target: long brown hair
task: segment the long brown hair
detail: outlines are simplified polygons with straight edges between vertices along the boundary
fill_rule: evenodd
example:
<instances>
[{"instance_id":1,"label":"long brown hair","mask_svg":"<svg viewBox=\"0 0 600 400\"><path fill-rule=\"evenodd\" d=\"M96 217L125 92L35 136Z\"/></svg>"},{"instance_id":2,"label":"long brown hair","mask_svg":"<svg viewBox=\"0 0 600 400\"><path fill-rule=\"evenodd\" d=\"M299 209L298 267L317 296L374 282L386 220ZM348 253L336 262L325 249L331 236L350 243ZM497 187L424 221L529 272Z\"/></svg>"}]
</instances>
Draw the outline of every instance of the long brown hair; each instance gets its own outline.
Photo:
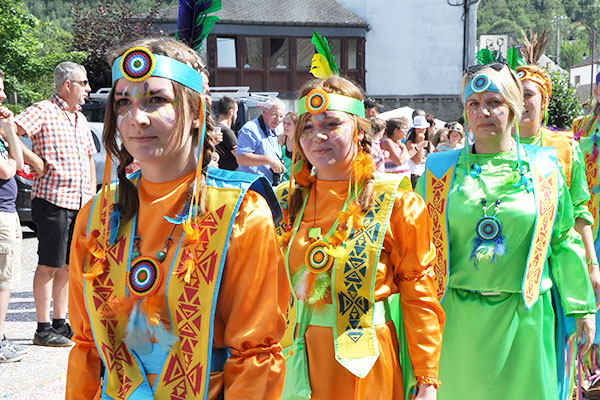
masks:
<instances>
[{"instance_id":1,"label":"long brown hair","mask_svg":"<svg viewBox=\"0 0 600 400\"><path fill-rule=\"evenodd\" d=\"M129 219L137 212L139 204L137 189L133 183L126 177L126 167L132 163L134 159L124 146L117 143L116 105L114 101L116 83L115 81L108 97L104 122L103 142L110 155L119 162L117 169L119 184L118 200L120 208L121 216L125 221ZM111 66L113 61L130 48L136 46L142 46L148 49L153 53L167 56L187 64L200 72L205 70L204 63L198 54L186 45L173 39L167 38L147 38L132 42L109 53L108 61ZM196 146L198 139L196 130L192 128L192 121L198 116L201 95L195 91L172 80L176 98L181 100L177 107L178 112L175 123L175 131L179 135L178 144L183 142L185 135L193 135L193 142ZM204 153L202 163L203 169L207 167L211 160L214 146L211 136L213 122L207 111L206 132L204 143ZM200 210L205 210L205 174L203 173L199 186L201 191L200 202Z\"/></svg>"},{"instance_id":2,"label":"long brown hair","mask_svg":"<svg viewBox=\"0 0 600 400\"><path fill-rule=\"evenodd\" d=\"M313 80L304 84L299 93L299 98L306 96L312 89L321 89L328 93L333 93L348 96L363 101L363 95L361 90L352 81L340 76L334 75L324 80L320 79ZM372 135L371 124L369 120L363 117L354 116L358 132L363 134L363 137L358 144L361 150L367 154L371 154ZM362 189L359 193L357 200L362 210L365 212L373 206L375 198L373 176L366 182L357 182L357 184L362 184ZM310 192L310 185L305 187L297 183L291 198L289 211L290 215L294 215L298 213L301 208L303 200L303 192ZM294 143L301 158L303 158L310 169L312 166L304 154L300 142L300 135L304 126L311 115L310 113L305 113L300 115L294 136Z\"/></svg>"}]
</instances>

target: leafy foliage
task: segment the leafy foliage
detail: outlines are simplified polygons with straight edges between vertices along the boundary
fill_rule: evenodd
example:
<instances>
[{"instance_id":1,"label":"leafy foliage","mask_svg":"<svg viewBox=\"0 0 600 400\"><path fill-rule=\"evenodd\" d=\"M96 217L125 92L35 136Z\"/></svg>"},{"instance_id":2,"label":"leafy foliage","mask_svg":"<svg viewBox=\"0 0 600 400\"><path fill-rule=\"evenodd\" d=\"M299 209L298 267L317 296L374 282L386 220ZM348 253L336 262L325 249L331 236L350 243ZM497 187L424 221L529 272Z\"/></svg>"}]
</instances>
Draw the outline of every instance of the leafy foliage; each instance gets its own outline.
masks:
<instances>
[{"instance_id":1,"label":"leafy foliage","mask_svg":"<svg viewBox=\"0 0 600 400\"><path fill-rule=\"evenodd\" d=\"M152 27L152 21L162 4L160 0L156 1L148 14L142 20L132 20L133 10L127 2L107 0L98 3L95 8L85 10L82 0L77 0L72 9L74 44L76 50L88 52L88 57L82 62L88 72L88 79L93 90L103 87L111 87L111 68L106 59L107 52L136 38L150 35Z\"/></svg>"},{"instance_id":2,"label":"leafy foliage","mask_svg":"<svg viewBox=\"0 0 600 400\"><path fill-rule=\"evenodd\" d=\"M560 129L570 129L574 118L580 115L581 110L576 93L575 88L569 86L569 78L567 74L556 71L554 72L549 72L552 80L552 96L549 105L549 115L548 124Z\"/></svg>"},{"instance_id":3,"label":"leafy foliage","mask_svg":"<svg viewBox=\"0 0 600 400\"><path fill-rule=\"evenodd\" d=\"M589 26L592 31L599 34L596 45L600 43L600 19L596 18L600 11L600 0L481 0L478 9L478 35L485 34L508 34L520 42L521 30L527 31L531 28L538 33L548 29L549 41L545 54L556 56L557 40L557 26L560 30L560 65L565 69L582 61L584 52L590 56L591 39L589 30L585 28L583 24ZM576 40L573 46L569 44L567 39L572 36Z\"/></svg>"},{"instance_id":4,"label":"leafy foliage","mask_svg":"<svg viewBox=\"0 0 600 400\"><path fill-rule=\"evenodd\" d=\"M95 8L99 2L98 0L82 0L76 4L71 0L25 0L27 7L32 14L41 20L55 23L65 30L71 31L73 26L73 22L72 7L78 7L80 12L84 12ZM156 4L156 0L125 0L134 15L147 12ZM162 0L163 7L177 5L177 0Z\"/></svg>"},{"instance_id":5,"label":"leafy foliage","mask_svg":"<svg viewBox=\"0 0 600 400\"><path fill-rule=\"evenodd\" d=\"M42 22L26 11L22 0L0 0L0 55L0 67L5 73L5 86L9 94L16 94L19 104L11 107L14 111L18 111L30 104L50 96L54 90L53 75L53 69L60 61L69 61L80 62L86 55L82 52L74 52L70 50L72 36L54 24Z\"/></svg>"}]
</instances>

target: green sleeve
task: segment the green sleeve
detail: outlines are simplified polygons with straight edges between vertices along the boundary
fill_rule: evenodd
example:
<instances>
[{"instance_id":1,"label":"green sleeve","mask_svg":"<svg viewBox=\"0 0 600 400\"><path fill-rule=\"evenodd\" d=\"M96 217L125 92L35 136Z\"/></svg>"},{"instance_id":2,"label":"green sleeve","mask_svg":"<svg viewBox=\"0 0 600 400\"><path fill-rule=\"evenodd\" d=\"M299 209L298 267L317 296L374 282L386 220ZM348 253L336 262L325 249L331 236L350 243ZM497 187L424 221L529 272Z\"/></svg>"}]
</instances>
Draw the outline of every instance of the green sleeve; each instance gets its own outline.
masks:
<instances>
[{"instance_id":1,"label":"green sleeve","mask_svg":"<svg viewBox=\"0 0 600 400\"><path fill-rule=\"evenodd\" d=\"M423 188L424 182L424 178L426 174L426 170L419 178L415 188L414 187L414 192L415 192L420 195L423 199L425 199L424 186Z\"/></svg>"},{"instance_id":2,"label":"green sleeve","mask_svg":"<svg viewBox=\"0 0 600 400\"><path fill-rule=\"evenodd\" d=\"M589 225L593 225L593 218L587 206L587 204L590 198L590 195L585 174L583 154L578 143L574 141L573 148L571 172L571 179L569 191L573 207L575 219L581 218L585 220Z\"/></svg>"},{"instance_id":3,"label":"green sleeve","mask_svg":"<svg viewBox=\"0 0 600 400\"><path fill-rule=\"evenodd\" d=\"M574 216L569 193L562 179L560 191L558 209L551 242L549 262L554 283L557 287L563 308L567 316L575 316L595 313L595 296L590 282L585 260L585 252L581 236L574 230Z\"/></svg>"}]
</instances>

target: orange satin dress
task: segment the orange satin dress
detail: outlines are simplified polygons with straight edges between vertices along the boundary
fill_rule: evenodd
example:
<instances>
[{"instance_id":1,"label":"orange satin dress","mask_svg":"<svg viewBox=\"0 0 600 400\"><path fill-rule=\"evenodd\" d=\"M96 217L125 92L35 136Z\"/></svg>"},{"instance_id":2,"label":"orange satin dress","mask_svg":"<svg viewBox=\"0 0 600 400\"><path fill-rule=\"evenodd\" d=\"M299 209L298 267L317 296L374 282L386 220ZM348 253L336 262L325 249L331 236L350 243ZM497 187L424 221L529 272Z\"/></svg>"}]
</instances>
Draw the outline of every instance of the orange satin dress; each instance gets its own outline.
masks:
<instances>
[{"instance_id":1,"label":"orange satin dress","mask_svg":"<svg viewBox=\"0 0 600 400\"><path fill-rule=\"evenodd\" d=\"M398 189L377 268L374 290L374 301L380 301L395 293L400 293L401 305L409 352L415 374L419 383L438 385L438 367L445 314L437 299L433 273L429 266L435 255L435 249L430 239L431 226L429 216L422 198L413 192ZM309 374L313 400L330 399L403 399L402 376L399 361L397 336L393 321L375 326L380 355L368 375L361 379L352 374L336 361L332 328L309 325L305 335L309 369ZM289 260L290 276L294 275L303 264L305 252L309 244L308 231L315 224L324 233L329 231L346 199L348 187L348 181L318 181L316 200L314 186L307 203L298 231L290 248ZM330 296L326 302L332 303Z\"/></svg>"},{"instance_id":2,"label":"orange satin dress","mask_svg":"<svg viewBox=\"0 0 600 400\"><path fill-rule=\"evenodd\" d=\"M255 192L249 190L244 197L235 219L223 272L214 323L213 346L217 348L230 347L231 355L225 364L224 371L211 373L208 399L215 399L224 386L227 399L278 399L282 390L285 370L285 363L281 353L280 341L285 329L285 312L289 295L289 285L287 280L270 210L264 198ZM87 203L79 213L75 227L70 260L69 317L75 334L73 338L75 345L70 353L67 376L66 399L99 399L101 394L100 381L100 359L94 341L84 298L82 266L88 255L86 244L86 235L91 203ZM138 191L140 205L137 231L140 238L140 254L156 254L162 247L173 226L163 218L164 215L173 216L182 209L187 188L193 177L192 173L170 182L162 183L151 183L141 178ZM175 240L162 264L168 270L182 228L177 226L173 236ZM153 385L156 375L148 375L150 385Z\"/></svg>"}]
</instances>

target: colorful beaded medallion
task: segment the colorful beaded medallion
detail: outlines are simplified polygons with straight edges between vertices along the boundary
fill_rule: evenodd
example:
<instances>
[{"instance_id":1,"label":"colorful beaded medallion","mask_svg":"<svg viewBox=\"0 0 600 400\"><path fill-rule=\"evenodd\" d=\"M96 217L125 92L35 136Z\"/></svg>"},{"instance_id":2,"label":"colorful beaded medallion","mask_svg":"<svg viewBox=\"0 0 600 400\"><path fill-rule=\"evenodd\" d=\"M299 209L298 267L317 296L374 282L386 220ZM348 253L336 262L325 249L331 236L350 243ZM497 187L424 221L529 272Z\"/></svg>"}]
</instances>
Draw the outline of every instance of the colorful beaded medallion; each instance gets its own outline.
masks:
<instances>
[{"instance_id":1,"label":"colorful beaded medallion","mask_svg":"<svg viewBox=\"0 0 600 400\"><path fill-rule=\"evenodd\" d=\"M144 297L154 295L162 283L163 275L162 269L160 267L160 262L152 257L147 257L143 256L135 259L127 275L127 285L131 296Z\"/></svg>"},{"instance_id":2,"label":"colorful beaded medallion","mask_svg":"<svg viewBox=\"0 0 600 400\"><path fill-rule=\"evenodd\" d=\"M329 270L332 266L334 261L334 257L332 257L325 251L330 246L326 241L322 240L317 240L310 245L307 250L305 254L305 264L308 270L313 273L317 274Z\"/></svg>"}]
</instances>

